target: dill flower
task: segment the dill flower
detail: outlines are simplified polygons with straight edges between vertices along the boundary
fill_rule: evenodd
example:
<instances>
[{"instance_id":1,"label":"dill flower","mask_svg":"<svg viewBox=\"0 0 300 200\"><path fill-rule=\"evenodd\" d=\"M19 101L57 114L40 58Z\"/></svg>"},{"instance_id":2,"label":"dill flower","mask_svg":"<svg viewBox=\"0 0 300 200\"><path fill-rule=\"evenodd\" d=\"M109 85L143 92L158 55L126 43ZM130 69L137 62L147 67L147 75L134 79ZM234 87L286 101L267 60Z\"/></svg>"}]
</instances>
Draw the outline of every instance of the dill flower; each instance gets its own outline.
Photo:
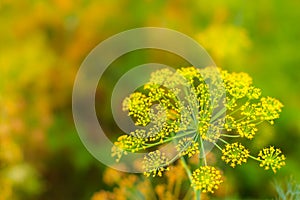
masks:
<instances>
[{"instance_id":1,"label":"dill flower","mask_svg":"<svg viewBox=\"0 0 300 200\"><path fill-rule=\"evenodd\" d=\"M151 119L151 126L148 131L147 134L151 142L152 141L159 140L161 141L174 132L178 132L179 130L179 125L178 112L175 110L168 109L164 106L163 106L159 104L158 105L152 106L152 108L149 114Z\"/></svg>"},{"instance_id":2,"label":"dill flower","mask_svg":"<svg viewBox=\"0 0 300 200\"><path fill-rule=\"evenodd\" d=\"M229 94L233 97L237 99L244 98L242 97L246 96L249 90L252 83L252 79L248 74L244 73L223 73L224 77L225 85L226 83L226 89Z\"/></svg>"},{"instance_id":3,"label":"dill flower","mask_svg":"<svg viewBox=\"0 0 300 200\"><path fill-rule=\"evenodd\" d=\"M242 137L247 137L245 138L251 139L253 138L255 134L258 130L255 124L253 123L248 122L250 121L243 121L237 124L237 130L238 134Z\"/></svg>"},{"instance_id":4,"label":"dill flower","mask_svg":"<svg viewBox=\"0 0 300 200\"><path fill-rule=\"evenodd\" d=\"M222 154L223 154L221 158L223 160L227 163L230 163L230 166L234 168L237 164L241 165L242 163L246 163L249 156L249 150L247 150L244 146L239 143L235 142L236 143L228 144L226 145L224 149L222 149Z\"/></svg>"},{"instance_id":5,"label":"dill flower","mask_svg":"<svg viewBox=\"0 0 300 200\"><path fill-rule=\"evenodd\" d=\"M253 85L252 78L246 73L232 73L220 69L216 70L211 67L200 69L193 67L187 67L172 71L168 69L161 69L152 73L149 82L129 96L123 102L123 108L134 121L137 126L147 127L144 129L138 129L128 135L119 136L112 150L112 154L118 162L128 152L136 152L152 148L157 149L161 145L169 143L176 143L173 147L178 153L171 158L167 158L165 154L158 150L154 150L146 155L143 162L144 176L162 176L163 172L169 170L168 165L179 158L190 179L192 186L197 190L203 192L214 192L222 181L220 172L215 167L207 166L206 155L206 147L209 142L220 150L222 154L220 158L232 167L246 163L249 158L260 162L260 166L266 169L271 169L275 172L285 164L285 157L280 150L273 147L262 149L257 158L251 155L249 150L238 141L228 143L225 139L240 139L245 138L250 140L254 139L261 123L265 121L273 124L275 119L279 118L280 113L283 106L281 102L275 98L262 96L262 91ZM201 152L204 157L199 157L205 166L199 166L192 174L185 160ZM222 80L218 79L221 75Z\"/></svg>"},{"instance_id":6,"label":"dill flower","mask_svg":"<svg viewBox=\"0 0 300 200\"><path fill-rule=\"evenodd\" d=\"M247 94L247 98L250 99L259 99L259 97L260 97L262 93L260 88L257 88L253 86L250 86L250 87Z\"/></svg>"},{"instance_id":7,"label":"dill flower","mask_svg":"<svg viewBox=\"0 0 300 200\"><path fill-rule=\"evenodd\" d=\"M189 137L184 137L186 138L181 139L176 146L177 151L179 152L180 156L183 156L188 155L188 157L191 157L196 154L200 153L199 148L199 144L194 141L193 138Z\"/></svg>"},{"instance_id":8,"label":"dill flower","mask_svg":"<svg viewBox=\"0 0 300 200\"><path fill-rule=\"evenodd\" d=\"M182 68L177 71L180 76L181 74L181 77L185 77L184 78L190 85L194 84L197 80L198 78L198 81L203 81L203 77L201 76L200 69L193 67L184 67L186 68Z\"/></svg>"},{"instance_id":9,"label":"dill flower","mask_svg":"<svg viewBox=\"0 0 300 200\"><path fill-rule=\"evenodd\" d=\"M226 115L224 119L219 119L223 121L218 122L220 123L219 124L223 124L224 127L226 131L231 131L237 127L236 120L235 121L234 117L227 115ZM220 126L222 125L218 125Z\"/></svg>"},{"instance_id":10,"label":"dill flower","mask_svg":"<svg viewBox=\"0 0 300 200\"><path fill-rule=\"evenodd\" d=\"M214 190L218 189L220 184L224 181L221 178L221 172L214 167L212 166L201 166L201 167L195 170L192 174L192 182L191 184L195 189L205 193L207 192L214 193Z\"/></svg>"},{"instance_id":11,"label":"dill flower","mask_svg":"<svg viewBox=\"0 0 300 200\"><path fill-rule=\"evenodd\" d=\"M266 170L272 169L274 173L283 166L285 165L285 161L286 157L282 154L281 150L277 148L276 149L272 146L265 148L259 152L258 157L258 158L261 162L260 163L260 167L264 167L265 171Z\"/></svg>"},{"instance_id":12,"label":"dill flower","mask_svg":"<svg viewBox=\"0 0 300 200\"><path fill-rule=\"evenodd\" d=\"M208 120L209 119L203 119L199 121L198 127L198 131L200 135L204 140L208 140L209 139L207 135L207 132L209 128L210 124Z\"/></svg>"},{"instance_id":13,"label":"dill flower","mask_svg":"<svg viewBox=\"0 0 300 200\"><path fill-rule=\"evenodd\" d=\"M123 154L126 155L128 151L133 153L140 150L145 148L146 143L148 140L146 133L146 131L141 129L138 129L133 132L132 132L128 135L121 135L114 144L114 145L112 148L112 157L116 157L116 161L119 162Z\"/></svg>"},{"instance_id":14,"label":"dill flower","mask_svg":"<svg viewBox=\"0 0 300 200\"><path fill-rule=\"evenodd\" d=\"M227 110L232 111L234 111L237 106L237 99L227 96L226 97L223 102L223 103Z\"/></svg>"},{"instance_id":15,"label":"dill flower","mask_svg":"<svg viewBox=\"0 0 300 200\"><path fill-rule=\"evenodd\" d=\"M150 121L149 113L151 104L150 99L145 95L139 92L136 92L132 94L123 101L123 110L125 111L129 110L128 115L133 117L136 121L135 122L136 125L143 125L143 126L147 125Z\"/></svg>"},{"instance_id":16,"label":"dill flower","mask_svg":"<svg viewBox=\"0 0 300 200\"><path fill-rule=\"evenodd\" d=\"M260 114L257 109L258 108L258 104L253 103L251 104L250 102L246 102L242 107L241 105L241 115L245 116L248 119L257 119L257 118Z\"/></svg>"},{"instance_id":17,"label":"dill flower","mask_svg":"<svg viewBox=\"0 0 300 200\"><path fill-rule=\"evenodd\" d=\"M282 106L283 108L283 104L278 100L274 98L270 97L265 97L261 98L261 103L260 101L261 108L259 109L260 113L261 119L269 121L272 125L274 122L273 120L279 118L279 114L281 111Z\"/></svg>"},{"instance_id":18,"label":"dill flower","mask_svg":"<svg viewBox=\"0 0 300 200\"><path fill-rule=\"evenodd\" d=\"M166 156L165 154L158 150L157 150L147 154L144 158L143 163L144 175L146 175L148 177L152 174L153 177L158 176L162 176L162 174L164 171L168 171L169 169L170 168L166 166L169 164L169 160Z\"/></svg>"},{"instance_id":19,"label":"dill flower","mask_svg":"<svg viewBox=\"0 0 300 200\"><path fill-rule=\"evenodd\" d=\"M173 72L169 69L167 68L163 68L165 69L158 70L152 73L151 72L151 76L149 82L152 83L159 85L162 85L166 82L167 78L172 76L173 74Z\"/></svg>"}]
</instances>

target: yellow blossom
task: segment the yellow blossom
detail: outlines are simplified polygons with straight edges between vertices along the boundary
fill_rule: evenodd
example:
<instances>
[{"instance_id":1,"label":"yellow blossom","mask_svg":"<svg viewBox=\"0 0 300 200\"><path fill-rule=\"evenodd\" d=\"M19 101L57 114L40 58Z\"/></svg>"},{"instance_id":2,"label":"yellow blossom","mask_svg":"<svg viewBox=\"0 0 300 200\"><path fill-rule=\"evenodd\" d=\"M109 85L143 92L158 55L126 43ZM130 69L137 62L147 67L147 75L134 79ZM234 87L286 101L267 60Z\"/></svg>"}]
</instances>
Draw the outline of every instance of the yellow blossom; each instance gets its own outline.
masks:
<instances>
[{"instance_id":1,"label":"yellow blossom","mask_svg":"<svg viewBox=\"0 0 300 200\"><path fill-rule=\"evenodd\" d=\"M169 160L166 156L165 154L158 150L157 150L147 154L144 158L143 163L144 175L146 175L148 177L152 174L153 177L158 176L162 176L162 173L169 170L168 163L169 165Z\"/></svg>"},{"instance_id":2,"label":"yellow blossom","mask_svg":"<svg viewBox=\"0 0 300 200\"><path fill-rule=\"evenodd\" d=\"M223 182L222 179L221 172L214 167L210 166L201 166L192 173L192 182L191 184L195 189L205 193L207 192L214 193L214 190L218 189L220 184Z\"/></svg>"},{"instance_id":3,"label":"yellow blossom","mask_svg":"<svg viewBox=\"0 0 300 200\"><path fill-rule=\"evenodd\" d=\"M223 150L222 148L222 154L223 154L221 158L227 163L230 163L230 166L234 168L237 164L240 165L243 163L246 163L249 156L249 150L247 150L244 146L239 143L235 142L237 143L227 144Z\"/></svg>"},{"instance_id":4,"label":"yellow blossom","mask_svg":"<svg viewBox=\"0 0 300 200\"><path fill-rule=\"evenodd\" d=\"M183 156L188 155L188 157L192 157L193 155L198 154L200 153L199 148L199 144L194 141L193 138L189 137L184 137L186 138L181 139L176 146L177 151L179 152L180 156Z\"/></svg>"},{"instance_id":5,"label":"yellow blossom","mask_svg":"<svg viewBox=\"0 0 300 200\"><path fill-rule=\"evenodd\" d=\"M265 148L259 152L258 157L258 158L261 162L260 163L260 167L264 167L266 171L267 170L272 169L274 173L283 166L285 165L285 160L286 158L282 153L280 149L276 149L272 146Z\"/></svg>"}]
</instances>

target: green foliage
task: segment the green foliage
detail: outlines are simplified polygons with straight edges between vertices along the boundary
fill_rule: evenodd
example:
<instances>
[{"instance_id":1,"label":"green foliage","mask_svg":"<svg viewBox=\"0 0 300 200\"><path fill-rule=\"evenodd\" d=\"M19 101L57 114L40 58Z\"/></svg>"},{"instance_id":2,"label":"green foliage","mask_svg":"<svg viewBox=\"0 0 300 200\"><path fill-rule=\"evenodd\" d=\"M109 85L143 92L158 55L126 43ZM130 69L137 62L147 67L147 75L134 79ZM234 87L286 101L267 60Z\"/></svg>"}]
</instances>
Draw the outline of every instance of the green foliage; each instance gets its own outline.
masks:
<instances>
[{"instance_id":1,"label":"green foliage","mask_svg":"<svg viewBox=\"0 0 300 200\"><path fill-rule=\"evenodd\" d=\"M279 183L279 182L275 180L274 182L274 186L276 190L277 194L277 195L276 199L285 200L296 200L300 198L300 187L299 183L298 183L291 177L283 183Z\"/></svg>"}]
</instances>

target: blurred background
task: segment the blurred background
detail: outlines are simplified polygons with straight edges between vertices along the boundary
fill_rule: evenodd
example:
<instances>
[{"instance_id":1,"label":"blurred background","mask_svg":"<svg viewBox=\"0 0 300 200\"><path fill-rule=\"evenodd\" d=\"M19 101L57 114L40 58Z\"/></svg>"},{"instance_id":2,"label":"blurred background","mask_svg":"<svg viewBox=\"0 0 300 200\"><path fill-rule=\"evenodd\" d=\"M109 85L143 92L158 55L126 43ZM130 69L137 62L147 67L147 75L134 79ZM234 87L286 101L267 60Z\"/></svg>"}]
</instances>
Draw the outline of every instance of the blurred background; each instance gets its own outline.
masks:
<instances>
[{"instance_id":1,"label":"blurred background","mask_svg":"<svg viewBox=\"0 0 300 200\"><path fill-rule=\"evenodd\" d=\"M0 200L13 199L115 199L100 192L102 190L113 191L114 186L105 181L105 166L93 158L81 143L73 124L71 101L73 82L80 64L87 55L98 43L115 34L135 27L150 26L170 28L188 35L198 41L209 53L218 66L230 71L249 73L253 78L254 84L262 89L264 95L276 97L285 105L280 119L272 126L266 123L260 126L259 134L251 145L257 149L270 145L275 145L281 148L287 157L286 166L275 175L258 167L254 161L235 169L221 165L226 177L226 188L219 194L221 199L225 196L238 199L255 198L271 198L277 196L273 184L274 179L281 182L292 176L296 182L300 183L300 114L300 55L299 51L300 43L299 11L300 1L296 0L285 1L275 0L254 1L246 0L213 0L209 1L199 0L188 1L180 0L147 0L143 1L125 0L44 0L0 0L0 157ZM99 121L108 133L117 137L120 133L113 120L110 108L110 97L113 86L121 75L136 65L151 61L167 64L175 68L185 66L185 62L166 52L152 51L154 52L134 52L121 57L108 68L100 82L96 98ZM115 172L110 172L113 178Z\"/></svg>"}]
</instances>

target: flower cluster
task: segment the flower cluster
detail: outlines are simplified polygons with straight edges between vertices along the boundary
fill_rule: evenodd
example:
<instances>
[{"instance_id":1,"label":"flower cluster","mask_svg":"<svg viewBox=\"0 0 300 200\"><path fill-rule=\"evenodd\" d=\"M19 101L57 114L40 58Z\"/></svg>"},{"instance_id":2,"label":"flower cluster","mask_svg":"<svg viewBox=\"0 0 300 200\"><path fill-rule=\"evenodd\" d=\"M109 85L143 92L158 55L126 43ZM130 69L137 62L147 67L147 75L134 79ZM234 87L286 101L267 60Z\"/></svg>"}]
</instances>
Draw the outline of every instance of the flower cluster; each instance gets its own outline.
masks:
<instances>
[{"instance_id":1,"label":"flower cluster","mask_svg":"<svg viewBox=\"0 0 300 200\"><path fill-rule=\"evenodd\" d=\"M223 182L222 179L221 172L214 167L210 166L201 166L201 167L195 170L192 174L192 181L191 185L197 190L200 190L205 193L207 192L214 193L214 190L218 189L220 184Z\"/></svg>"},{"instance_id":2,"label":"flower cluster","mask_svg":"<svg viewBox=\"0 0 300 200\"><path fill-rule=\"evenodd\" d=\"M145 176L161 176L164 171L168 170L167 165L178 158L184 160L196 154L206 155L204 143L213 143L222 153L221 159L233 167L247 162L248 158L258 161L260 166L266 169L271 169L275 172L284 165L284 157L279 150L273 148L263 149L257 157L250 155L250 151L239 142L228 143L225 139L244 139L252 140L258 132L259 125L266 120L271 124L278 118L283 106L279 100L271 97L263 97L261 90L253 85L251 77L245 73L233 73L213 67L207 67L203 69L188 67L172 71L168 69L158 70L152 73L149 82L129 96L123 102L123 109L142 130L138 129L128 135L119 136L112 150L112 154L118 161L128 152L146 151L168 143L174 144L174 149L179 153L174 157L167 159L165 155L157 150L148 153L144 159ZM192 181L194 187L203 192L213 192L221 182L219 172L212 167L208 167L204 156L204 167L194 171Z\"/></svg>"},{"instance_id":3,"label":"flower cluster","mask_svg":"<svg viewBox=\"0 0 300 200\"><path fill-rule=\"evenodd\" d=\"M272 146L268 148L265 148L259 152L258 157L259 160L261 160L260 166L265 168L265 170L272 169L275 174L278 168L279 169L286 164L284 160L286 159L284 155L282 153L280 149L276 149Z\"/></svg>"},{"instance_id":4,"label":"flower cluster","mask_svg":"<svg viewBox=\"0 0 300 200\"><path fill-rule=\"evenodd\" d=\"M189 137L184 137L186 138L181 139L176 146L177 151L181 154L179 155L182 156L188 155L188 157L192 157L193 155L198 154L200 153L199 148L199 144L194 141L193 138Z\"/></svg>"},{"instance_id":5,"label":"flower cluster","mask_svg":"<svg viewBox=\"0 0 300 200\"><path fill-rule=\"evenodd\" d=\"M128 151L132 152L133 153L141 149L145 148L146 142L148 141L146 133L146 132L147 131L138 129L133 132L132 132L128 135L123 135L119 137L112 149L112 156L115 157L115 155L118 162L121 158L124 153L126 155Z\"/></svg>"},{"instance_id":6,"label":"flower cluster","mask_svg":"<svg viewBox=\"0 0 300 200\"><path fill-rule=\"evenodd\" d=\"M234 168L237 164L240 165L243 163L246 163L249 156L249 150L248 150L242 145L236 142L237 143L227 144L223 150L222 148L222 154L223 154L221 158L223 160L227 163L230 163L230 166Z\"/></svg>"},{"instance_id":7,"label":"flower cluster","mask_svg":"<svg viewBox=\"0 0 300 200\"><path fill-rule=\"evenodd\" d=\"M166 166L169 164L169 160L166 156L165 154L158 150L151 152L144 157L143 165L144 171L144 175L146 175L148 177L152 174L153 177L157 176L155 175L162 176L163 171L168 171L169 169L170 168Z\"/></svg>"},{"instance_id":8,"label":"flower cluster","mask_svg":"<svg viewBox=\"0 0 300 200\"><path fill-rule=\"evenodd\" d=\"M137 125L146 125L150 122L150 118L149 114L151 103L149 98L148 98L143 94L139 92L138 92L131 94L130 97L125 99L123 103L123 109L124 111L129 110L128 115L134 117L136 126Z\"/></svg>"}]
</instances>

